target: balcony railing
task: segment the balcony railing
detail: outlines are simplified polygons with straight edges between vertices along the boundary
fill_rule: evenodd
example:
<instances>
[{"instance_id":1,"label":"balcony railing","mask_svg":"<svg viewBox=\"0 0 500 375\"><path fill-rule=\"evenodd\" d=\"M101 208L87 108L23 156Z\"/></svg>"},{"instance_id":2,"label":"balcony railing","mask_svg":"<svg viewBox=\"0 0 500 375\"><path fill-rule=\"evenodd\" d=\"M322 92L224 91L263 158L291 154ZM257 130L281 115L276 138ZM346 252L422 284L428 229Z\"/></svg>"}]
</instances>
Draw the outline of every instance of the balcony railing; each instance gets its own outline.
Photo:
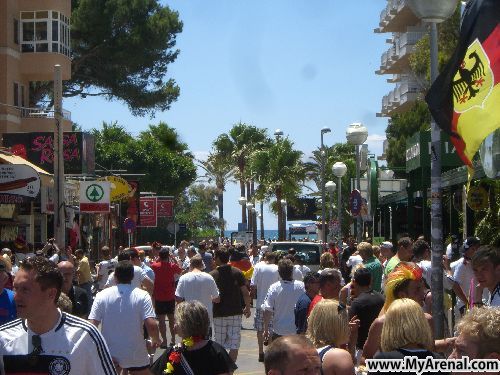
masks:
<instances>
[{"instance_id":1,"label":"balcony railing","mask_svg":"<svg viewBox=\"0 0 500 375\"><path fill-rule=\"evenodd\" d=\"M26 118L55 118L55 111L52 109L46 110L48 109L38 108L32 108L20 107L19 110L21 114L21 117ZM63 118L69 121L71 121L71 112L67 110L63 109L62 114Z\"/></svg>"},{"instance_id":2,"label":"balcony railing","mask_svg":"<svg viewBox=\"0 0 500 375\"><path fill-rule=\"evenodd\" d=\"M418 23L418 19L411 11L407 5L407 0L389 0L385 8L380 12L379 28L374 31L376 32L380 32L403 31L407 25L413 25Z\"/></svg>"},{"instance_id":3,"label":"balcony railing","mask_svg":"<svg viewBox=\"0 0 500 375\"><path fill-rule=\"evenodd\" d=\"M390 116L393 114L401 111L407 103L411 103L415 101L421 91L421 88L417 81L413 79L407 79L397 84L395 88L382 98L382 108L380 116Z\"/></svg>"}]
</instances>

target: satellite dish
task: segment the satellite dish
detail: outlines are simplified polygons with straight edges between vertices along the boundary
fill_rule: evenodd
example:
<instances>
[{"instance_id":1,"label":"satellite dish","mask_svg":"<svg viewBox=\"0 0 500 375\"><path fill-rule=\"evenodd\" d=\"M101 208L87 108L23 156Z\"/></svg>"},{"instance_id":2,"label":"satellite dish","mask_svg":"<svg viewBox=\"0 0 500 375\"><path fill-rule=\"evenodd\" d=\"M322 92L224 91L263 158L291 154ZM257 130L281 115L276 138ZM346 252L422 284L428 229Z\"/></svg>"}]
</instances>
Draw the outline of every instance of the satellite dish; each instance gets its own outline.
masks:
<instances>
[{"instance_id":1,"label":"satellite dish","mask_svg":"<svg viewBox=\"0 0 500 375\"><path fill-rule=\"evenodd\" d=\"M493 178L497 179L500 178L500 128L489 134L489 135L483 142L480 147L479 151L480 157L484 172L489 178Z\"/></svg>"}]
</instances>

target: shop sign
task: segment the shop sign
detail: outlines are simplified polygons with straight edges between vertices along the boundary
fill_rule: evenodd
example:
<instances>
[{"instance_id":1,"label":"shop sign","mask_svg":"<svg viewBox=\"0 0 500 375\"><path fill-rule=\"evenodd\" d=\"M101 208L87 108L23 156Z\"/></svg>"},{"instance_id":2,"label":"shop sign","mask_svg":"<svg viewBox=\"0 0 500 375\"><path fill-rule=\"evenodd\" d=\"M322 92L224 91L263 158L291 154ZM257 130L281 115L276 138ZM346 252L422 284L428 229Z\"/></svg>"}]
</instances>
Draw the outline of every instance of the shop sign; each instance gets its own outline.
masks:
<instances>
[{"instance_id":1,"label":"shop sign","mask_svg":"<svg viewBox=\"0 0 500 375\"><path fill-rule=\"evenodd\" d=\"M110 187L111 189L110 194L110 198L111 202L119 202L127 200L132 190L132 188L124 178L117 176L107 176L102 178L98 179L98 181L106 181L110 183Z\"/></svg>"},{"instance_id":2,"label":"shop sign","mask_svg":"<svg viewBox=\"0 0 500 375\"><path fill-rule=\"evenodd\" d=\"M0 195L5 196L10 196L23 197L33 199L38 196L40 189L40 178L35 169L27 165L18 165L4 164L0 166ZM2 201L2 203L18 203L18 199L14 199L15 202L10 198L5 197Z\"/></svg>"},{"instance_id":3,"label":"shop sign","mask_svg":"<svg viewBox=\"0 0 500 375\"><path fill-rule=\"evenodd\" d=\"M157 197L141 197L139 202L140 222L139 227L157 227Z\"/></svg>"},{"instance_id":4,"label":"shop sign","mask_svg":"<svg viewBox=\"0 0 500 375\"><path fill-rule=\"evenodd\" d=\"M407 173L419 168L430 168L431 164L431 156L432 152L431 141L431 131L421 131L423 132L418 132L408 139L406 143L406 171ZM443 168L455 168L463 165L447 133L441 132L441 160Z\"/></svg>"},{"instance_id":5,"label":"shop sign","mask_svg":"<svg viewBox=\"0 0 500 375\"><path fill-rule=\"evenodd\" d=\"M110 210L110 182L92 181L81 181L80 184L80 212L93 213L108 213Z\"/></svg>"},{"instance_id":6,"label":"shop sign","mask_svg":"<svg viewBox=\"0 0 500 375\"><path fill-rule=\"evenodd\" d=\"M360 191L356 189L351 192L351 193L349 201L349 206L352 216L356 217L360 214L363 203L362 197Z\"/></svg>"},{"instance_id":7,"label":"shop sign","mask_svg":"<svg viewBox=\"0 0 500 375\"><path fill-rule=\"evenodd\" d=\"M9 148L12 153L27 160L50 173L54 172L54 152L53 148L54 138L54 132L31 132L29 133L7 133L3 134L3 146ZM94 139L91 134L82 132L64 132L63 141L64 173L72 175L79 174L93 174L95 170Z\"/></svg>"}]
</instances>

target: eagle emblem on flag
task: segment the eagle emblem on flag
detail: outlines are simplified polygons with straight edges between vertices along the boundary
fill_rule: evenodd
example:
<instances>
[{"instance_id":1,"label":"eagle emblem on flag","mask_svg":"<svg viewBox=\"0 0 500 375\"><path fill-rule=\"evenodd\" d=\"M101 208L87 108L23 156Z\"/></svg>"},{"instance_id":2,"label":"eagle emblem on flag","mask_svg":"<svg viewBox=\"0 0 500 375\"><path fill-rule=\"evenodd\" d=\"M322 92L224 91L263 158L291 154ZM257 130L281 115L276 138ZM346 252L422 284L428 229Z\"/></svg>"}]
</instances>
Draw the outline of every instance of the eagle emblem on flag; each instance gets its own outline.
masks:
<instances>
[{"instance_id":1,"label":"eagle emblem on flag","mask_svg":"<svg viewBox=\"0 0 500 375\"><path fill-rule=\"evenodd\" d=\"M493 72L490 66L490 62L487 55L478 39L476 39L468 48L463 61L459 66L452 83L454 111L458 113L463 113L475 107L483 108L483 105L491 93L494 86L494 81Z\"/></svg>"}]
</instances>

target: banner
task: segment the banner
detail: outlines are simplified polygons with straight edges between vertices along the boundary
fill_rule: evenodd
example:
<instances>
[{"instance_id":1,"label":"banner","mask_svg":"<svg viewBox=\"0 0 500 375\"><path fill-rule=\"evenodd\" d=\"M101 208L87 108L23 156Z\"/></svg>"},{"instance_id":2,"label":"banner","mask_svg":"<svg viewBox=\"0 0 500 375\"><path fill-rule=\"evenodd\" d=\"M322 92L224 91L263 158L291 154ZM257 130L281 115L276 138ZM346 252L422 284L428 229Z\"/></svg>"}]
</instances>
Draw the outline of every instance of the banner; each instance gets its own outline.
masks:
<instances>
[{"instance_id":1,"label":"banner","mask_svg":"<svg viewBox=\"0 0 500 375\"><path fill-rule=\"evenodd\" d=\"M483 0L481 1L469 1L465 10L457 49L444 69L432 85L426 97L429 108L438 126L450 135L460 157L465 164L472 168L472 160L484 139L491 133L500 127L500 46L498 42L500 38L500 0Z\"/></svg>"},{"instance_id":2,"label":"banner","mask_svg":"<svg viewBox=\"0 0 500 375\"><path fill-rule=\"evenodd\" d=\"M173 199L170 198L166 198L158 197L157 203L158 217L173 217Z\"/></svg>"},{"instance_id":3,"label":"banner","mask_svg":"<svg viewBox=\"0 0 500 375\"><path fill-rule=\"evenodd\" d=\"M139 203L140 221L138 227L157 227L157 197L141 197Z\"/></svg>"},{"instance_id":4,"label":"banner","mask_svg":"<svg viewBox=\"0 0 500 375\"><path fill-rule=\"evenodd\" d=\"M110 210L110 182L90 181L81 181L80 184L80 212L93 213L108 213Z\"/></svg>"}]
</instances>

